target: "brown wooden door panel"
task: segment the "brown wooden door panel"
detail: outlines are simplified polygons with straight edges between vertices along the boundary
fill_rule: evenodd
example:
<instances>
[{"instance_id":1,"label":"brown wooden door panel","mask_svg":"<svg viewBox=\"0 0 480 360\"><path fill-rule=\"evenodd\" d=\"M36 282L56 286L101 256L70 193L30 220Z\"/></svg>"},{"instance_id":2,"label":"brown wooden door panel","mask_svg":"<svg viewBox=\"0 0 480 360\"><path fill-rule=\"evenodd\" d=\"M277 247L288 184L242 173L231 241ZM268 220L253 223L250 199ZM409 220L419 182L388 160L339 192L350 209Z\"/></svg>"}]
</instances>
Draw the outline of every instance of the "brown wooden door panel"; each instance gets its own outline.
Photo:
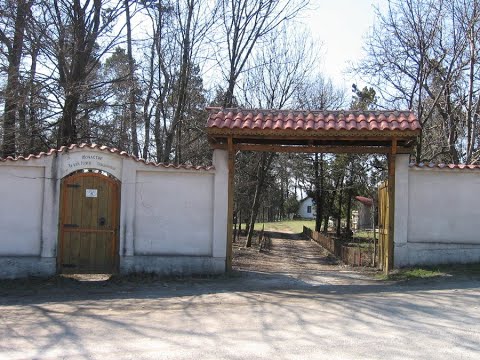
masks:
<instances>
[{"instance_id":1,"label":"brown wooden door panel","mask_svg":"<svg viewBox=\"0 0 480 360\"><path fill-rule=\"evenodd\" d=\"M388 267L388 263L391 256L389 252L390 247L389 246L389 214L390 208L389 204L388 187L388 182L384 182L379 188L378 193L378 201L379 241L379 264L382 269L386 269Z\"/></svg>"},{"instance_id":2,"label":"brown wooden door panel","mask_svg":"<svg viewBox=\"0 0 480 360\"><path fill-rule=\"evenodd\" d=\"M115 272L118 265L118 245L119 183L112 179L97 173L78 173L66 178L62 182L62 197L60 219L60 237L58 263L60 271L66 273L110 273Z\"/></svg>"}]
</instances>

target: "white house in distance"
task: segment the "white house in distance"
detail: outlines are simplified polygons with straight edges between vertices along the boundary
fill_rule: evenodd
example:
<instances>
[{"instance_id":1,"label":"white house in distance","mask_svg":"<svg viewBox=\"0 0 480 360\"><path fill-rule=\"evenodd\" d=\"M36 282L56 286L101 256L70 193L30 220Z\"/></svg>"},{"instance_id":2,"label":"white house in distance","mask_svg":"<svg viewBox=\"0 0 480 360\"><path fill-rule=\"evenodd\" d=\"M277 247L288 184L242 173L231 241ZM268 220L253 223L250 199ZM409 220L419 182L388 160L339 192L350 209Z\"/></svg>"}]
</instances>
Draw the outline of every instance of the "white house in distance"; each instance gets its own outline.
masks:
<instances>
[{"instance_id":1,"label":"white house in distance","mask_svg":"<svg viewBox=\"0 0 480 360\"><path fill-rule=\"evenodd\" d=\"M309 219L314 219L316 214L316 207L313 202L313 200L311 197L307 197L299 201L300 202L298 211L298 215L302 218Z\"/></svg>"}]
</instances>

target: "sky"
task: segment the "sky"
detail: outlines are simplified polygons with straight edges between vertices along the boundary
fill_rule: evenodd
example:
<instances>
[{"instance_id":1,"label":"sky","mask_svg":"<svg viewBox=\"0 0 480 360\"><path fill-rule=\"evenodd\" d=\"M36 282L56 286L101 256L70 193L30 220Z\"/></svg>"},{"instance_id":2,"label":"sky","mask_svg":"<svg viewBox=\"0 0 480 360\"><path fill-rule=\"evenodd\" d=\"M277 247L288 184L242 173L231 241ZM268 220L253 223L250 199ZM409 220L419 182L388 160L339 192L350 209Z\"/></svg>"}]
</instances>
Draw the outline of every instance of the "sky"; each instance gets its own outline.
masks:
<instances>
[{"instance_id":1,"label":"sky","mask_svg":"<svg viewBox=\"0 0 480 360\"><path fill-rule=\"evenodd\" d=\"M323 44L321 53L320 70L326 77L331 79L336 87L345 89L348 94L351 90L351 86L354 82L362 88L367 84L357 77L346 73L349 63L354 63L360 60L364 55L362 48L365 36L374 22L375 16L374 7L379 6L384 9L389 0L310 0L309 9L296 19L310 29L312 37L317 41ZM221 76L215 63L206 62L204 70L208 75L204 79L207 88L216 84ZM138 16L134 28L134 32L147 33L150 25L142 23L146 19Z\"/></svg>"},{"instance_id":2,"label":"sky","mask_svg":"<svg viewBox=\"0 0 480 360\"><path fill-rule=\"evenodd\" d=\"M323 43L323 51L324 55L323 64L323 69L326 76L332 79L335 85L350 90L353 82L357 82L357 84L363 88L363 83L358 84L361 80L345 73L349 63L354 63L360 60L364 55L362 48L365 36L374 22L374 7L377 6L383 7L387 4L387 0L312 0L313 10L309 12L310 16L305 18L302 22L308 24L314 37Z\"/></svg>"}]
</instances>

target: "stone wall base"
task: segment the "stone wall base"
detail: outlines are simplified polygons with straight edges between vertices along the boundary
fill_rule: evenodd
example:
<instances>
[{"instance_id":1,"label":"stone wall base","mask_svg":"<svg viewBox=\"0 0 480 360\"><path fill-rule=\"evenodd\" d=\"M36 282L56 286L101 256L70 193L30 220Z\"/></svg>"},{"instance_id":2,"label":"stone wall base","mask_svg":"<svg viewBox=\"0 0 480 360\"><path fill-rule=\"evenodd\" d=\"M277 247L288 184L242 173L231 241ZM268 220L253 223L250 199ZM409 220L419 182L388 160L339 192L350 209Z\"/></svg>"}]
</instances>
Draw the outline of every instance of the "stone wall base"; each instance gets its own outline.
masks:
<instances>
[{"instance_id":1,"label":"stone wall base","mask_svg":"<svg viewBox=\"0 0 480 360\"><path fill-rule=\"evenodd\" d=\"M410 243L410 242L402 246L395 246L394 259L395 267L400 267L420 265L440 265L438 264L473 263L480 262L480 245L470 244L455 244L433 243Z\"/></svg>"},{"instance_id":2,"label":"stone wall base","mask_svg":"<svg viewBox=\"0 0 480 360\"><path fill-rule=\"evenodd\" d=\"M7 279L20 278L34 276L46 277L55 275L56 271L56 258L46 258L30 256L14 257L16 256L0 256L0 279Z\"/></svg>"},{"instance_id":3,"label":"stone wall base","mask_svg":"<svg viewBox=\"0 0 480 360\"><path fill-rule=\"evenodd\" d=\"M186 276L194 274L220 274L225 272L225 258L202 257L184 256L128 256L120 258L120 273L124 274L142 272L152 272L164 276Z\"/></svg>"}]
</instances>

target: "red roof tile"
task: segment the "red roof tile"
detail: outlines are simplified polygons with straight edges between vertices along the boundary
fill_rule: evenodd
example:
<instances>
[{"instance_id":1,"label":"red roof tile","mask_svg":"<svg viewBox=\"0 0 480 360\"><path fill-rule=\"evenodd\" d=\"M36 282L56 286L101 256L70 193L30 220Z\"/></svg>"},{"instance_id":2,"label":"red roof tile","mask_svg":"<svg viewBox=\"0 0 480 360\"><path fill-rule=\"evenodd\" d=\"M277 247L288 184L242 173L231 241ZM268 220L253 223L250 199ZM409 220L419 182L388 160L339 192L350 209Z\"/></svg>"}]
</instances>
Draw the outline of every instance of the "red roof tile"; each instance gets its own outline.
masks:
<instances>
[{"instance_id":1,"label":"red roof tile","mask_svg":"<svg viewBox=\"0 0 480 360\"><path fill-rule=\"evenodd\" d=\"M433 163L410 163L409 165L412 169L413 167L417 168L421 168L440 169L464 169L469 170L480 169L480 165L476 165L456 164L447 164L441 163L437 164Z\"/></svg>"},{"instance_id":2,"label":"red roof tile","mask_svg":"<svg viewBox=\"0 0 480 360\"><path fill-rule=\"evenodd\" d=\"M410 111L308 111L274 110L255 110L235 109L207 108L210 112L207 127L211 129L225 129L245 131L252 130L273 130L280 131L284 130L325 131L392 131L419 131L421 126L415 115Z\"/></svg>"},{"instance_id":3,"label":"red roof tile","mask_svg":"<svg viewBox=\"0 0 480 360\"><path fill-rule=\"evenodd\" d=\"M355 196L355 199L360 202L366 206L372 206L373 204L373 199L361 196Z\"/></svg>"},{"instance_id":4,"label":"red roof tile","mask_svg":"<svg viewBox=\"0 0 480 360\"><path fill-rule=\"evenodd\" d=\"M67 146L63 146L58 149L51 149L47 152L41 152L38 154L31 154L27 156L24 156L0 158L0 162L15 161L27 161L33 159L39 159L46 156L50 156L54 154L65 152L75 149L82 149L84 148L95 149L125 157L130 158L138 162L157 167L180 169L191 170L204 170L206 171L214 169L214 166L204 166L184 165L180 165L160 163L150 162L143 159L138 158L124 151L118 149L100 145L96 144L87 144L84 143L80 144L74 144Z\"/></svg>"}]
</instances>

